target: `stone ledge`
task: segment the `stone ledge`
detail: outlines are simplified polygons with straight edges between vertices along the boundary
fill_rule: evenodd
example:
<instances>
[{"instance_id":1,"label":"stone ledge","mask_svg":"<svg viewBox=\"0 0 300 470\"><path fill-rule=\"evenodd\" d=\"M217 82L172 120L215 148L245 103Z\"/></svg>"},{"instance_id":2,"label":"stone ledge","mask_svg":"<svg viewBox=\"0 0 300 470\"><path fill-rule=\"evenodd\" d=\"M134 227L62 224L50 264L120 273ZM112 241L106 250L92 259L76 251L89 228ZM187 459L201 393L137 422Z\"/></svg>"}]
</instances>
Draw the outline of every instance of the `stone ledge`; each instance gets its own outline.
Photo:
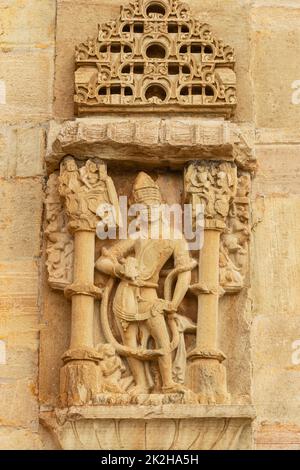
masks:
<instances>
[{"instance_id":1,"label":"stone ledge","mask_svg":"<svg viewBox=\"0 0 300 470\"><path fill-rule=\"evenodd\" d=\"M238 418L254 420L256 416L255 409L252 405L158 405L145 406L127 405L125 406L92 406L72 407L64 409L56 409L55 414L58 419L72 420L89 419L144 419L148 420L153 419L180 419L203 418Z\"/></svg>"},{"instance_id":2,"label":"stone ledge","mask_svg":"<svg viewBox=\"0 0 300 470\"><path fill-rule=\"evenodd\" d=\"M165 405L160 407L152 406L100 406L72 407L68 409L40 413L41 422L59 442L62 449L69 450L170 450L244 450L252 448L252 422L255 417L254 408L250 405L228 405L224 406L190 405ZM162 425L165 433L161 433Z\"/></svg>"},{"instance_id":3,"label":"stone ledge","mask_svg":"<svg viewBox=\"0 0 300 470\"><path fill-rule=\"evenodd\" d=\"M122 118L105 117L93 118L79 118L73 121L66 121L60 126L54 125L51 142L48 148L46 160L49 174L58 169L61 159L67 154L71 154L76 158L84 160L91 157L96 157L109 161L111 165L134 166L140 165L144 168L162 167L183 168L187 162L198 159L213 159L229 161L236 161L239 166L250 171L254 170L256 166L256 161L252 151L245 140L236 124L219 119L203 119L188 117L184 119L175 118L135 117L131 116Z\"/></svg>"}]
</instances>

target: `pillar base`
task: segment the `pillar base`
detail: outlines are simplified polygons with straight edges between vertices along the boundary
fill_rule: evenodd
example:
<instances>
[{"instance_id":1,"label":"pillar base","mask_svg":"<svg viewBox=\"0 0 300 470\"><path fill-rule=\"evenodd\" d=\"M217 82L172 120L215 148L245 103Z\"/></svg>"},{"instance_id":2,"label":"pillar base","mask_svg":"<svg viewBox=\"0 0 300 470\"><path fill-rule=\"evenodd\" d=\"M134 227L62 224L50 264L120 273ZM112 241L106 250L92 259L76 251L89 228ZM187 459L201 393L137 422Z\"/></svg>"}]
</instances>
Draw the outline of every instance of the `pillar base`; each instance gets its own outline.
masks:
<instances>
[{"instance_id":1,"label":"pillar base","mask_svg":"<svg viewBox=\"0 0 300 470\"><path fill-rule=\"evenodd\" d=\"M187 385L192 391L198 395L199 404L230 404L230 395L227 391L227 376L225 367L217 358L205 358L200 356L192 355L187 368Z\"/></svg>"},{"instance_id":2,"label":"pillar base","mask_svg":"<svg viewBox=\"0 0 300 470\"><path fill-rule=\"evenodd\" d=\"M69 361L61 368L60 375L60 406L64 407L85 405L91 403L95 397L101 390L101 380L102 376L100 368L96 359L92 359L70 360L68 356ZM85 357L88 357L90 351L88 351Z\"/></svg>"}]
</instances>

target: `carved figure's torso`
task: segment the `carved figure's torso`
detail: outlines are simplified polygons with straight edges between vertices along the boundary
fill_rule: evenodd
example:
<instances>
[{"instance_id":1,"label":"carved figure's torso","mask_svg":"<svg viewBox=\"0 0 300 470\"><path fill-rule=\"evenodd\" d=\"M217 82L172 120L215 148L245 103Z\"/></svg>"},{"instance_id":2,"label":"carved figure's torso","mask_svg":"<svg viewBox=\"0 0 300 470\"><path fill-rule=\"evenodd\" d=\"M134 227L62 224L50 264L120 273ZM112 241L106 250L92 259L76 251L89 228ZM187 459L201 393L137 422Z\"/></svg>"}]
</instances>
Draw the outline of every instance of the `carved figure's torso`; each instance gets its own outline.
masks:
<instances>
[{"instance_id":1,"label":"carved figure's torso","mask_svg":"<svg viewBox=\"0 0 300 470\"><path fill-rule=\"evenodd\" d=\"M183 240L148 240L142 240L132 241L131 246L135 261L138 274L134 281L121 280L116 293L113 306L114 312L119 319L129 322L148 320L151 316L151 310L158 297L157 292L160 271L173 254L175 266L179 266L179 264L190 261L189 254L186 248L186 242ZM120 254L122 253L121 243L116 245L115 250Z\"/></svg>"}]
</instances>

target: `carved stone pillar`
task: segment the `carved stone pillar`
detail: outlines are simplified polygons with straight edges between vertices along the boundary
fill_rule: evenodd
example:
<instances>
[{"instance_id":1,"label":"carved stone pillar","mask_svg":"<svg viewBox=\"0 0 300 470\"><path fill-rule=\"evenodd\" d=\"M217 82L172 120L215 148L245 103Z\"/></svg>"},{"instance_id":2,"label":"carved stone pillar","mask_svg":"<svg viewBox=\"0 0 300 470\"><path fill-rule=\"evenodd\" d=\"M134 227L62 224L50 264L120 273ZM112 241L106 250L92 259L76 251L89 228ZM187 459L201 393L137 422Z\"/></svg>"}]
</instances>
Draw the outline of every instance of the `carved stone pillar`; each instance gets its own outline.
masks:
<instances>
[{"instance_id":1,"label":"carved stone pillar","mask_svg":"<svg viewBox=\"0 0 300 470\"><path fill-rule=\"evenodd\" d=\"M93 326L94 304L94 298L96 294L94 286L94 270L95 248L95 231L75 231L74 238L75 251L74 268L74 284L67 288L66 293L72 296L72 319L71 334L70 349L93 348Z\"/></svg>"},{"instance_id":2,"label":"carved stone pillar","mask_svg":"<svg viewBox=\"0 0 300 470\"><path fill-rule=\"evenodd\" d=\"M88 403L101 388L101 377L98 366L101 356L94 348L93 332L94 302L95 298L101 298L101 290L94 285L95 242L97 220L96 211L100 204L111 202L109 192L112 188L112 183L106 172L106 166L100 161L89 161L79 169L73 157L66 157L61 165L59 192L64 200L66 213L69 219L69 231L74 234L74 276L73 283L65 288L65 296L72 299L72 315L70 349L63 355L64 366L61 371L61 403L65 406Z\"/></svg>"},{"instance_id":3,"label":"carved stone pillar","mask_svg":"<svg viewBox=\"0 0 300 470\"><path fill-rule=\"evenodd\" d=\"M189 354L188 379L188 385L194 392L198 393L200 403L228 403L230 399L227 389L226 376L226 370L223 363L225 356L218 348L218 318L220 287L220 270L219 266L220 248L220 235L226 227L225 220L229 213L230 203L236 192L237 176L235 166L229 163L199 162L188 166L185 177L185 189L187 201L192 203L194 210L198 210L196 206L203 207L205 219L204 238L204 243L199 253L199 279L197 284L192 286L191 290L198 298L198 309L196 347Z\"/></svg>"}]
</instances>

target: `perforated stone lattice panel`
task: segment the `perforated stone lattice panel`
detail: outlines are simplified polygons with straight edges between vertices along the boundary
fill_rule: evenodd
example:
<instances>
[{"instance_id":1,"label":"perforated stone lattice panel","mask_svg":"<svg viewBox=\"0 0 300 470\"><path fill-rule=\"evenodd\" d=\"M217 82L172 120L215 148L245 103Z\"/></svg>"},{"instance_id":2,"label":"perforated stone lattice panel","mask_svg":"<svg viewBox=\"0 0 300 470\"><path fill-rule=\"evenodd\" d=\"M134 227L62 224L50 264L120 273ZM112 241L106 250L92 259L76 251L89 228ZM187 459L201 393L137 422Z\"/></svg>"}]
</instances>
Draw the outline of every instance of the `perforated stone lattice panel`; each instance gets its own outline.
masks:
<instances>
[{"instance_id":1,"label":"perforated stone lattice panel","mask_svg":"<svg viewBox=\"0 0 300 470\"><path fill-rule=\"evenodd\" d=\"M75 99L78 114L89 114L112 110L125 111L160 112L164 111L197 112L203 114L212 114L230 117L236 106L236 76L234 70L234 53L232 48L216 38L211 31L209 26L194 18L188 6L175 0L135 0L127 6L122 6L120 17L116 20L100 25L98 37L76 46Z\"/></svg>"}]
</instances>

